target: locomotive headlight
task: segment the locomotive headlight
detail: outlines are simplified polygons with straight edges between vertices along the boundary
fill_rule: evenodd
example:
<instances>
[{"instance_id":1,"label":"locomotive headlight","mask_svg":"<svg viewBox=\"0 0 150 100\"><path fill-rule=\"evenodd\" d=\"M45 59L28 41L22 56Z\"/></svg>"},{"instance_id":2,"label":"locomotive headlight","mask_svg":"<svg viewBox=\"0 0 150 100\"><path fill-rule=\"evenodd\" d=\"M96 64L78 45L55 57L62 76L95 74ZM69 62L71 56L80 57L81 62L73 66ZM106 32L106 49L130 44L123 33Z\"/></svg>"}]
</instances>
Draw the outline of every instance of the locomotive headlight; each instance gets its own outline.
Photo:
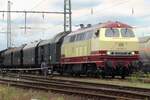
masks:
<instances>
[{"instance_id":1,"label":"locomotive headlight","mask_svg":"<svg viewBox=\"0 0 150 100\"><path fill-rule=\"evenodd\" d=\"M112 53L108 51L107 54L108 55L110 55Z\"/></svg>"},{"instance_id":2,"label":"locomotive headlight","mask_svg":"<svg viewBox=\"0 0 150 100\"><path fill-rule=\"evenodd\" d=\"M131 52L132 55L135 55L135 52Z\"/></svg>"}]
</instances>

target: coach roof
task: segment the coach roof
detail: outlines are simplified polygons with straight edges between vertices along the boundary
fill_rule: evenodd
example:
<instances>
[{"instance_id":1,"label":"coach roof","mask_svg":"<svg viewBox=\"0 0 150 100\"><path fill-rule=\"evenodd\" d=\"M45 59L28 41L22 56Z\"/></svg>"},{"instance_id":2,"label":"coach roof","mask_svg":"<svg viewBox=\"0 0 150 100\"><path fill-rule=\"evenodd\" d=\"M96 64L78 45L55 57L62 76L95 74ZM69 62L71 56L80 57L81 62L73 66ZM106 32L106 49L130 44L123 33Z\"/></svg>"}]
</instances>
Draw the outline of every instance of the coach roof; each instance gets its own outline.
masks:
<instances>
[{"instance_id":1,"label":"coach roof","mask_svg":"<svg viewBox=\"0 0 150 100\"><path fill-rule=\"evenodd\" d=\"M39 44L39 46L41 46L52 43L52 39L47 39L49 40L42 40Z\"/></svg>"},{"instance_id":2,"label":"coach roof","mask_svg":"<svg viewBox=\"0 0 150 100\"><path fill-rule=\"evenodd\" d=\"M41 41L34 41L36 42L32 42L26 45L23 49L23 50L36 47L40 42Z\"/></svg>"}]
</instances>

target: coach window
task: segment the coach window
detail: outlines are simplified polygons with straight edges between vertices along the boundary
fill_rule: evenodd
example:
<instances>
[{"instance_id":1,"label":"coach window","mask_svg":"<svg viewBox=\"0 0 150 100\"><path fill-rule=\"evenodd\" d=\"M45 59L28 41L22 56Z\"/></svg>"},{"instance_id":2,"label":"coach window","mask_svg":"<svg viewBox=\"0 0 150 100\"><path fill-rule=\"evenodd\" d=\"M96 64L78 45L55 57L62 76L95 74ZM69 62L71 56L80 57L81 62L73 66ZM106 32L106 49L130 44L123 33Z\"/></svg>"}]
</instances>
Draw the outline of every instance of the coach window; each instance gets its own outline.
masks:
<instances>
[{"instance_id":1,"label":"coach window","mask_svg":"<svg viewBox=\"0 0 150 100\"><path fill-rule=\"evenodd\" d=\"M64 43L68 43L70 39L70 36L68 36L64 38Z\"/></svg>"},{"instance_id":2,"label":"coach window","mask_svg":"<svg viewBox=\"0 0 150 100\"><path fill-rule=\"evenodd\" d=\"M119 37L119 30L117 29L111 28L107 28L105 34L106 37Z\"/></svg>"}]
</instances>

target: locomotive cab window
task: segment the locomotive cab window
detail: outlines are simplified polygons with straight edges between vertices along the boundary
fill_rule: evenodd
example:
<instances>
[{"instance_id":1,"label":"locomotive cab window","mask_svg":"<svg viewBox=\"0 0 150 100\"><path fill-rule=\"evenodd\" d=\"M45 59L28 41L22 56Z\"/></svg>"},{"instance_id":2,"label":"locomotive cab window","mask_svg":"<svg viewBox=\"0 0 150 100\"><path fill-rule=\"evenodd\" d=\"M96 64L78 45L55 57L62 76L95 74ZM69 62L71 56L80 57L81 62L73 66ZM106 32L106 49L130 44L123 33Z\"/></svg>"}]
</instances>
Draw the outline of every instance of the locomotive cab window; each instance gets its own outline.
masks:
<instances>
[{"instance_id":1,"label":"locomotive cab window","mask_svg":"<svg viewBox=\"0 0 150 100\"><path fill-rule=\"evenodd\" d=\"M105 36L108 37L119 37L119 30L114 28L107 28L105 32Z\"/></svg>"},{"instance_id":2,"label":"locomotive cab window","mask_svg":"<svg viewBox=\"0 0 150 100\"><path fill-rule=\"evenodd\" d=\"M64 43L68 43L70 39L70 36L68 36L64 38Z\"/></svg>"},{"instance_id":3,"label":"locomotive cab window","mask_svg":"<svg viewBox=\"0 0 150 100\"><path fill-rule=\"evenodd\" d=\"M75 40L76 35L74 35L70 37L70 42L74 42Z\"/></svg>"},{"instance_id":4,"label":"locomotive cab window","mask_svg":"<svg viewBox=\"0 0 150 100\"><path fill-rule=\"evenodd\" d=\"M85 37L86 33L81 33L77 35L76 41L86 40L85 39Z\"/></svg>"},{"instance_id":5,"label":"locomotive cab window","mask_svg":"<svg viewBox=\"0 0 150 100\"><path fill-rule=\"evenodd\" d=\"M93 34L93 32L92 31L88 31L86 34L86 35L85 39L88 40L92 38Z\"/></svg>"},{"instance_id":6,"label":"locomotive cab window","mask_svg":"<svg viewBox=\"0 0 150 100\"><path fill-rule=\"evenodd\" d=\"M121 29L121 33L122 37L135 37L133 30L131 29L125 28L127 29Z\"/></svg>"}]
</instances>

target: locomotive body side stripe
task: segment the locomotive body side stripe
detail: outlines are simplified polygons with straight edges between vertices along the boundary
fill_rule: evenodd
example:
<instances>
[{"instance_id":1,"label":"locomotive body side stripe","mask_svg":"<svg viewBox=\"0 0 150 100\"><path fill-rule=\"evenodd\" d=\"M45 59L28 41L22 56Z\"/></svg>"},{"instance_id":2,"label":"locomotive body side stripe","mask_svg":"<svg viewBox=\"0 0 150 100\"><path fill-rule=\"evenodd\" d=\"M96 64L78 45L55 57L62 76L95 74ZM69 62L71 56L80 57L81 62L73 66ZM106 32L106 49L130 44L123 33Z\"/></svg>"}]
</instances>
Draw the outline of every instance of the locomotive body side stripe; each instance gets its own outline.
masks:
<instances>
[{"instance_id":1,"label":"locomotive body side stripe","mask_svg":"<svg viewBox=\"0 0 150 100\"><path fill-rule=\"evenodd\" d=\"M116 56L118 57L114 56L102 55L89 55L91 56L87 56L73 57L61 57L61 64L79 64L90 63L94 63L98 66L104 66L104 63L108 61L112 61L114 65L118 65L115 63L122 62L126 64L132 63L131 62L139 59L139 55L129 56Z\"/></svg>"}]
</instances>

